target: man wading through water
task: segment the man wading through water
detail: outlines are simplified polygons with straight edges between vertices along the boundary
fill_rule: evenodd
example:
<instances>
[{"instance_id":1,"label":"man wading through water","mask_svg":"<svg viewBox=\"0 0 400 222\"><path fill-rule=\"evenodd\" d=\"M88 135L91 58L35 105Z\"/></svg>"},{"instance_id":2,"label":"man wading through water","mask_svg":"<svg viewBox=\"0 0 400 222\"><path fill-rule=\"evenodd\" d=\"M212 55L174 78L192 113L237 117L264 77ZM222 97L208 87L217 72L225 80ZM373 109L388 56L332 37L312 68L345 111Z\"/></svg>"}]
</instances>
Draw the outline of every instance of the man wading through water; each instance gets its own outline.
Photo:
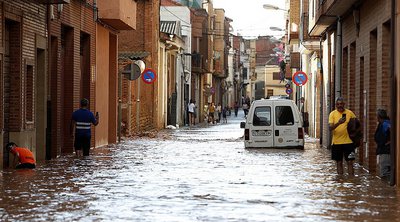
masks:
<instances>
[{"instance_id":1,"label":"man wading through water","mask_svg":"<svg viewBox=\"0 0 400 222\"><path fill-rule=\"evenodd\" d=\"M95 117L88 109L89 100L83 98L80 103L80 109L73 112L72 117L70 130L72 135L74 129L75 129L74 142L75 151L77 156L80 157L82 156L82 149L83 151L83 156L89 156L91 136L91 124L97 126L99 122L99 116L97 112Z\"/></svg>"},{"instance_id":2,"label":"man wading through water","mask_svg":"<svg viewBox=\"0 0 400 222\"><path fill-rule=\"evenodd\" d=\"M332 160L335 160L337 165L337 173L342 176L343 172L343 158L345 159L348 165L348 171L349 175L354 175L354 171L353 164L355 157L355 148L352 140L351 140L347 130L347 126L351 118L356 118L355 114L350 110L344 108L345 103L343 97L336 98L336 109L331 112L329 116L329 128L332 133L332 149L331 147L332 155Z\"/></svg>"}]
</instances>

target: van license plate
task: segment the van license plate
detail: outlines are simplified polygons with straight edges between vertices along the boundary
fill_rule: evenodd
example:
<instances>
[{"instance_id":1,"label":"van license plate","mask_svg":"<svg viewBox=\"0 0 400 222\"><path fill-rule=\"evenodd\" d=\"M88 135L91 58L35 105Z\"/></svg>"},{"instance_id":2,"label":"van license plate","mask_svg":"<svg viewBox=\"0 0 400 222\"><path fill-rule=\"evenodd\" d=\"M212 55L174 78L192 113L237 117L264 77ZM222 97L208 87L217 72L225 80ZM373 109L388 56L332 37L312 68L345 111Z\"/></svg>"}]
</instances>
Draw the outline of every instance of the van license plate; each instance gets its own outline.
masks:
<instances>
[{"instance_id":1,"label":"van license plate","mask_svg":"<svg viewBox=\"0 0 400 222\"><path fill-rule=\"evenodd\" d=\"M253 136L269 136L271 135L271 131L263 130L253 130L252 133Z\"/></svg>"}]
</instances>

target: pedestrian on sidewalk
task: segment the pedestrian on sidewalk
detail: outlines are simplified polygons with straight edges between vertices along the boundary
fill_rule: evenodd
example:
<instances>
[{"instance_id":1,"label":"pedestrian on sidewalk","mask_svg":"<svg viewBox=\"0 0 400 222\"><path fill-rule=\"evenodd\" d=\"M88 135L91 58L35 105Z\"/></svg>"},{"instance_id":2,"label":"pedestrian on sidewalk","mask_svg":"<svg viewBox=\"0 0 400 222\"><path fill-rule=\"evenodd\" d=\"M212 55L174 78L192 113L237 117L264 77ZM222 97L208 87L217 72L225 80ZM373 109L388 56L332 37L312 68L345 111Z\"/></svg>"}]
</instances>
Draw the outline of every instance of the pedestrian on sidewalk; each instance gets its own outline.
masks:
<instances>
[{"instance_id":1,"label":"pedestrian on sidewalk","mask_svg":"<svg viewBox=\"0 0 400 222\"><path fill-rule=\"evenodd\" d=\"M209 117L208 115L209 119L208 122L213 124L215 123L215 119L214 115L215 111L215 106L213 102L211 103L209 103L208 111L209 113Z\"/></svg>"},{"instance_id":2,"label":"pedestrian on sidewalk","mask_svg":"<svg viewBox=\"0 0 400 222\"><path fill-rule=\"evenodd\" d=\"M218 117L216 118L218 118L216 122L221 122L222 107L220 102L219 104L218 102L218 105L216 109L216 111L218 115Z\"/></svg>"},{"instance_id":3,"label":"pedestrian on sidewalk","mask_svg":"<svg viewBox=\"0 0 400 222\"><path fill-rule=\"evenodd\" d=\"M71 134L73 135L74 141L74 146L77 157L85 156L89 156L90 151L91 131L91 124L97 126L99 122L99 115L96 111L96 116L88 109L89 101L85 98L80 101L80 108L73 112L70 127Z\"/></svg>"},{"instance_id":4,"label":"pedestrian on sidewalk","mask_svg":"<svg viewBox=\"0 0 400 222\"><path fill-rule=\"evenodd\" d=\"M195 101L191 99L188 106L188 110L189 122L189 126L194 126L195 124L195 110L196 106L195 105Z\"/></svg>"},{"instance_id":5,"label":"pedestrian on sidewalk","mask_svg":"<svg viewBox=\"0 0 400 222\"><path fill-rule=\"evenodd\" d=\"M343 172L343 158L346 160L348 168L349 175L354 175L354 170L353 165L355 158L355 148L352 140L351 140L347 130L347 126L350 118L356 118L355 114L350 110L345 108L345 102L343 97L338 97L335 103L336 109L332 111L329 115L329 128L332 133L332 139L331 148L332 160L336 160L337 169L337 173L342 176Z\"/></svg>"},{"instance_id":6,"label":"pedestrian on sidewalk","mask_svg":"<svg viewBox=\"0 0 400 222\"><path fill-rule=\"evenodd\" d=\"M222 122L224 123L227 123L227 116L229 112L228 109L227 105L226 107L223 108L222 115L222 120L223 118Z\"/></svg>"},{"instance_id":7,"label":"pedestrian on sidewalk","mask_svg":"<svg viewBox=\"0 0 400 222\"><path fill-rule=\"evenodd\" d=\"M237 101L236 101L234 105L234 109L235 117L237 117L239 108L239 105Z\"/></svg>"},{"instance_id":8,"label":"pedestrian on sidewalk","mask_svg":"<svg viewBox=\"0 0 400 222\"><path fill-rule=\"evenodd\" d=\"M386 110L382 109L378 109L377 114L377 119L379 123L376 130L374 137L377 145L376 152L378 158L380 177L385 178L389 177L390 175L391 166L390 161L390 132L391 124L388 116Z\"/></svg>"},{"instance_id":9,"label":"pedestrian on sidewalk","mask_svg":"<svg viewBox=\"0 0 400 222\"><path fill-rule=\"evenodd\" d=\"M33 153L27 148L19 147L13 142L9 142L6 146L7 151L14 155L13 166L17 169L32 169L36 167L36 162Z\"/></svg>"}]
</instances>

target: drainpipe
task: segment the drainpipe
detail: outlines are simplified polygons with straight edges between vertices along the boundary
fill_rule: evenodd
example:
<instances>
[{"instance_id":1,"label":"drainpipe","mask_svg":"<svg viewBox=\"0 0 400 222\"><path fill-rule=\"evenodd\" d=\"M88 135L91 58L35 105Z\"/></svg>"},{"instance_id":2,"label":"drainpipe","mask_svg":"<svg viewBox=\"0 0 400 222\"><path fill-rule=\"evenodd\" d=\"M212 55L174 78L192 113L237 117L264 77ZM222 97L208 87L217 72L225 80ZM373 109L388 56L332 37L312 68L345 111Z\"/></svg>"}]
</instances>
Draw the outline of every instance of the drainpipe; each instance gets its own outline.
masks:
<instances>
[{"instance_id":1,"label":"drainpipe","mask_svg":"<svg viewBox=\"0 0 400 222\"><path fill-rule=\"evenodd\" d=\"M323 54L322 41L322 37L320 37L319 47L320 55L320 73L321 77L320 82L321 87L320 90L320 136L320 145L324 144L323 143L323 122L324 124L323 117L323 87L324 83L323 78ZM328 132L328 139L329 137L329 130Z\"/></svg>"},{"instance_id":2,"label":"drainpipe","mask_svg":"<svg viewBox=\"0 0 400 222\"><path fill-rule=\"evenodd\" d=\"M52 156L51 153L52 138L51 129L51 125L48 124L52 124L51 119L51 98L52 94L51 91L52 91L51 87L48 87L46 103L46 109L47 113L46 114L47 118L46 125L46 151L45 158L46 160L50 160ZM46 78L48 82L51 82L51 74L50 76L52 65L52 57L50 56L52 51L52 43L51 36L52 32L51 25L51 20L50 9L51 5L47 5L47 12L46 10L47 16L47 30L48 34L47 41L48 46L47 53L48 60L46 73L47 77Z\"/></svg>"},{"instance_id":3,"label":"drainpipe","mask_svg":"<svg viewBox=\"0 0 400 222\"><path fill-rule=\"evenodd\" d=\"M337 24L336 46L336 54L335 75L335 99L338 97L342 96L342 91L341 93L342 86L341 88L342 76L342 29L342 21L340 17L338 17Z\"/></svg>"},{"instance_id":4,"label":"drainpipe","mask_svg":"<svg viewBox=\"0 0 400 222\"><path fill-rule=\"evenodd\" d=\"M392 0L391 3L392 7L391 8L391 52L390 50L391 55L390 64L391 69L390 71L392 88L391 86L391 134L391 164L390 185L392 186L396 185L396 173L398 165L396 163L397 147L398 149L397 142L397 123L396 125L397 119L397 74L396 70L397 66L396 61L397 58L395 49L397 48L396 39L396 19L397 19L396 15L397 7L396 0Z\"/></svg>"},{"instance_id":5,"label":"drainpipe","mask_svg":"<svg viewBox=\"0 0 400 222\"><path fill-rule=\"evenodd\" d=\"M121 131L122 125L121 127L122 117L122 82L122 75L121 71L118 71L118 114L117 131L118 143L122 142L121 141Z\"/></svg>"}]
</instances>

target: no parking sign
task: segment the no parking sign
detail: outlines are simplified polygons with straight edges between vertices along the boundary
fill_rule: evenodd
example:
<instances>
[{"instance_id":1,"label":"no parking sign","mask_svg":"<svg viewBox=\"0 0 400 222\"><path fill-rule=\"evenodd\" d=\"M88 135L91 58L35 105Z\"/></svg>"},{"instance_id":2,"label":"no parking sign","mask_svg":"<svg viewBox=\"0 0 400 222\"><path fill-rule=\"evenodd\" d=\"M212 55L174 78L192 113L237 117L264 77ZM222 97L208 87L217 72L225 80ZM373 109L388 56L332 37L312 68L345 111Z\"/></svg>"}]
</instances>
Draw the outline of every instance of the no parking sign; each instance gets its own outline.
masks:
<instances>
[{"instance_id":1,"label":"no parking sign","mask_svg":"<svg viewBox=\"0 0 400 222\"><path fill-rule=\"evenodd\" d=\"M299 86L306 85L304 84L308 81L308 77L306 73L302 71L297 71L299 72L294 73L292 77L293 82L298 86Z\"/></svg>"},{"instance_id":2,"label":"no parking sign","mask_svg":"<svg viewBox=\"0 0 400 222\"><path fill-rule=\"evenodd\" d=\"M156 81L157 76L155 71L149 68L148 68L144 70L141 76L143 81L147 84L151 84Z\"/></svg>"}]
</instances>

